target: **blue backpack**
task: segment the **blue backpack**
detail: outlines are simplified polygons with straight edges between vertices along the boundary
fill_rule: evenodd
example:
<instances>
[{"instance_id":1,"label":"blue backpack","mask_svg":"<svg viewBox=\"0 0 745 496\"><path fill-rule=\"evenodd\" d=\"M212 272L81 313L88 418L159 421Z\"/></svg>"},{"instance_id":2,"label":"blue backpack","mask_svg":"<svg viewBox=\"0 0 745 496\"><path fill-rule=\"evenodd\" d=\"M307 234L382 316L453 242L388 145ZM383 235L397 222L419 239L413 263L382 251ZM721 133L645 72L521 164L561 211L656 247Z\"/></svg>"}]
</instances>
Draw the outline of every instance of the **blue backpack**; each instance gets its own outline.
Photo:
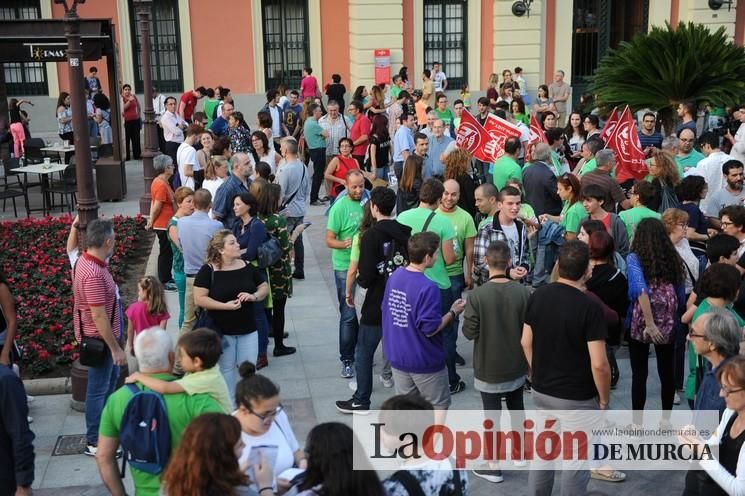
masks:
<instances>
[{"instance_id":1,"label":"blue backpack","mask_svg":"<svg viewBox=\"0 0 745 496\"><path fill-rule=\"evenodd\" d=\"M120 441L124 454L124 460L140 471L156 475L161 473L167 465L171 450L171 435L168 420L166 404L162 395L154 391L140 389L133 383L126 386L133 394L125 409L120 426Z\"/></svg>"}]
</instances>

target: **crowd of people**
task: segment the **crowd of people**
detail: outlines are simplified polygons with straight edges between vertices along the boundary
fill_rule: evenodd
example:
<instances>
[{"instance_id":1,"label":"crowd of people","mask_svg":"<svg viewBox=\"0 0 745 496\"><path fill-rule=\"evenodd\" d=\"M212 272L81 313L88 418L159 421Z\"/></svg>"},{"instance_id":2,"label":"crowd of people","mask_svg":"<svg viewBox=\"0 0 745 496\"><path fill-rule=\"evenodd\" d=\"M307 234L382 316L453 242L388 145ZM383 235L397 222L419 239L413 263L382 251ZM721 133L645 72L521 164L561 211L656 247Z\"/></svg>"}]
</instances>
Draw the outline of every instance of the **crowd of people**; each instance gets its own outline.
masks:
<instances>
[{"instance_id":1,"label":"crowd of people","mask_svg":"<svg viewBox=\"0 0 745 496\"><path fill-rule=\"evenodd\" d=\"M677 128L661 131L654 111L640 112L639 134L650 174L641 180L616 175L616 156L604 143L601 111L571 111L571 92L561 70L531 97L520 67L491 75L486 95L473 102L467 86L450 106L447 77L437 63L422 72L420 90L404 68L387 85L359 86L345 106L346 89L337 74L323 90L309 67L298 89L271 88L251 130L227 88L195 88L177 98L155 95L162 154L155 157L148 228L156 232L159 247L157 275L140 279L138 299L124 310L106 262L114 248L112 223L99 219L88 224L86 251L77 255L74 239L67 245L73 267L74 327L89 374L86 402L87 454L96 456L102 479L113 494L124 494L116 460L123 447L139 494L394 494L461 494L469 492L467 472L453 471L449 461L409 465L382 482L373 471L351 471L354 433L341 423L314 426L302 450L282 405L279 386L258 371L268 366L269 336L273 337L273 357L292 355L297 350L285 344L285 310L294 285L305 278L303 235L310 206L328 206L325 243L329 249L337 296L340 376L351 380L352 398L335 401L339 412L363 414L371 410L376 350L382 341L383 359L378 380L396 393L382 404L382 410L423 410L423 418L438 419L458 401L452 398L472 386L480 395L484 410L501 410L504 400L513 424L520 426L527 392L537 410L601 410L613 407L611 395L621 376L615 352L628 347L634 424L644 423L650 346L654 349L664 423L682 400L693 410L718 410L722 431L706 442L720 445L720 458L686 474L686 494L740 494L745 488L740 460L745 406L745 359L739 355L745 321L745 212L743 184L745 130L697 124L697 106L681 102ZM491 112L517 126L522 135L506 139L503 154L495 163L483 163L455 144L464 109L483 123ZM165 453L153 459L137 430L130 403L145 408L150 393L162 395L168 434ZM624 482L626 474L608 466L563 473L561 487L566 494L584 494L590 478L613 483ZM0 303L7 326L0 362L8 364L15 331L11 298L0 282ZM466 384L457 369L467 362L456 349L459 333L473 343L473 384ZM552 471L530 471L527 493L550 494L554 484ZM124 85L122 97L125 124L139 119L139 103ZM470 473L492 483L504 481L503 465L491 463ZM29 439L25 406L7 437ZM137 365L124 387L114 390L120 367L135 356ZM180 336L175 347L165 331L170 309L178 318ZM530 116L540 122L546 142L530 143ZM179 310L166 308L164 290L178 291ZM19 399L19 381L10 373L0 377ZM29 466L8 480L24 488ZM745 122L745 105L731 109L734 121ZM60 99L60 136L65 130L65 99ZM99 83L88 79L93 100L101 96ZM139 151L134 123L130 125L134 157ZM355 306L358 287L365 290L360 307Z\"/></svg>"}]
</instances>

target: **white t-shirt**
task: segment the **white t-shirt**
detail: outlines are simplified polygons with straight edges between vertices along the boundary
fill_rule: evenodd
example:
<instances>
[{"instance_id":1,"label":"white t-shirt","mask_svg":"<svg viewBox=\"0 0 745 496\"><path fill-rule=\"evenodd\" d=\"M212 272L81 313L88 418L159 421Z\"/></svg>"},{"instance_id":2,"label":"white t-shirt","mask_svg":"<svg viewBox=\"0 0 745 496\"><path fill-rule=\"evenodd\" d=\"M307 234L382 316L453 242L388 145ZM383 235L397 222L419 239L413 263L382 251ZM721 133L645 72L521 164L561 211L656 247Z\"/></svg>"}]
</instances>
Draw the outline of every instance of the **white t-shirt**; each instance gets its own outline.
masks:
<instances>
[{"instance_id":1,"label":"white t-shirt","mask_svg":"<svg viewBox=\"0 0 745 496\"><path fill-rule=\"evenodd\" d=\"M276 174L277 165L276 164L276 158L277 154L272 145L270 145L269 152L263 156L259 157L259 162L265 162L271 166L271 170L272 174Z\"/></svg>"},{"instance_id":2,"label":"white t-shirt","mask_svg":"<svg viewBox=\"0 0 745 496\"><path fill-rule=\"evenodd\" d=\"M274 476L275 478L284 471L294 466L294 453L299 449L299 445L290 424L286 414L283 410L277 416L268 431L260 436L251 436L242 431L241 436L245 446L239 460L239 464L245 464L248 460L249 454L253 446L268 445L273 445L278 447L276 461L273 467Z\"/></svg>"},{"instance_id":3,"label":"white t-shirt","mask_svg":"<svg viewBox=\"0 0 745 496\"><path fill-rule=\"evenodd\" d=\"M182 186L194 189L195 185L193 176L185 176L185 165L192 165L192 170L196 171L201 169L196 154L196 149L191 145L184 142L178 148L177 153L178 173L179 173Z\"/></svg>"},{"instance_id":4,"label":"white t-shirt","mask_svg":"<svg viewBox=\"0 0 745 496\"><path fill-rule=\"evenodd\" d=\"M432 79L434 84L434 87L436 92L443 91L443 82L447 79L446 74L442 71L438 71L437 73L432 75Z\"/></svg>"},{"instance_id":5,"label":"white t-shirt","mask_svg":"<svg viewBox=\"0 0 745 496\"><path fill-rule=\"evenodd\" d=\"M212 196L211 195L213 202L216 195L217 189L224 183L225 179L217 177L214 179L205 179L202 184L202 187L210 192ZM211 208L208 214L212 219L212 210Z\"/></svg>"},{"instance_id":6,"label":"white t-shirt","mask_svg":"<svg viewBox=\"0 0 745 496\"><path fill-rule=\"evenodd\" d=\"M514 222L510 225L501 224L501 226L504 233L507 239L507 242L510 248L512 256L513 266L520 259L519 248L519 237L517 228Z\"/></svg>"},{"instance_id":7,"label":"white t-shirt","mask_svg":"<svg viewBox=\"0 0 745 496\"><path fill-rule=\"evenodd\" d=\"M272 119L272 134L277 137L281 136L281 125L279 109L277 106L268 106L269 111Z\"/></svg>"}]
</instances>

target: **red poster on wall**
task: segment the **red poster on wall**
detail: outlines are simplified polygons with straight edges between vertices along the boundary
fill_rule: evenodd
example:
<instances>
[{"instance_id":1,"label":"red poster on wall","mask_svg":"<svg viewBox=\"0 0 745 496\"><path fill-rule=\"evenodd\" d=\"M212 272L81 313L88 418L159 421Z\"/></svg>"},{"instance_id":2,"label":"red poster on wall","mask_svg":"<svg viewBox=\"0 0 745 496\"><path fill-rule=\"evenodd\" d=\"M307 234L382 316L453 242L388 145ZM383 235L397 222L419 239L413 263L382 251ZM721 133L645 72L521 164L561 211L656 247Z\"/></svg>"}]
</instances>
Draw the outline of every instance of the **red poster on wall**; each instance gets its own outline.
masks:
<instances>
[{"instance_id":1,"label":"red poster on wall","mask_svg":"<svg viewBox=\"0 0 745 496\"><path fill-rule=\"evenodd\" d=\"M388 84L391 80L391 58L390 49L374 49L375 71L375 84Z\"/></svg>"}]
</instances>

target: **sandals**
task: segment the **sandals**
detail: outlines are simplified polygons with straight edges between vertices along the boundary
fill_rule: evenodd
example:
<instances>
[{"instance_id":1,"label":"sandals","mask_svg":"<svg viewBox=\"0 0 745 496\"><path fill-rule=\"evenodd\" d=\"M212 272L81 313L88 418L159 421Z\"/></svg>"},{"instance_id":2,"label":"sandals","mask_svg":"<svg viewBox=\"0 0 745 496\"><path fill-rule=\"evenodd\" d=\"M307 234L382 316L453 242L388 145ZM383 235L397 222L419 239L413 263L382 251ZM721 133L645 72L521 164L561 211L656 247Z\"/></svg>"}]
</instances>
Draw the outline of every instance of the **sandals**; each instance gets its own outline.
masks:
<instances>
[{"instance_id":1,"label":"sandals","mask_svg":"<svg viewBox=\"0 0 745 496\"><path fill-rule=\"evenodd\" d=\"M607 482L623 482L626 478L626 474L617 470L603 471L599 469L591 469L591 478L594 479Z\"/></svg>"}]
</instances>

